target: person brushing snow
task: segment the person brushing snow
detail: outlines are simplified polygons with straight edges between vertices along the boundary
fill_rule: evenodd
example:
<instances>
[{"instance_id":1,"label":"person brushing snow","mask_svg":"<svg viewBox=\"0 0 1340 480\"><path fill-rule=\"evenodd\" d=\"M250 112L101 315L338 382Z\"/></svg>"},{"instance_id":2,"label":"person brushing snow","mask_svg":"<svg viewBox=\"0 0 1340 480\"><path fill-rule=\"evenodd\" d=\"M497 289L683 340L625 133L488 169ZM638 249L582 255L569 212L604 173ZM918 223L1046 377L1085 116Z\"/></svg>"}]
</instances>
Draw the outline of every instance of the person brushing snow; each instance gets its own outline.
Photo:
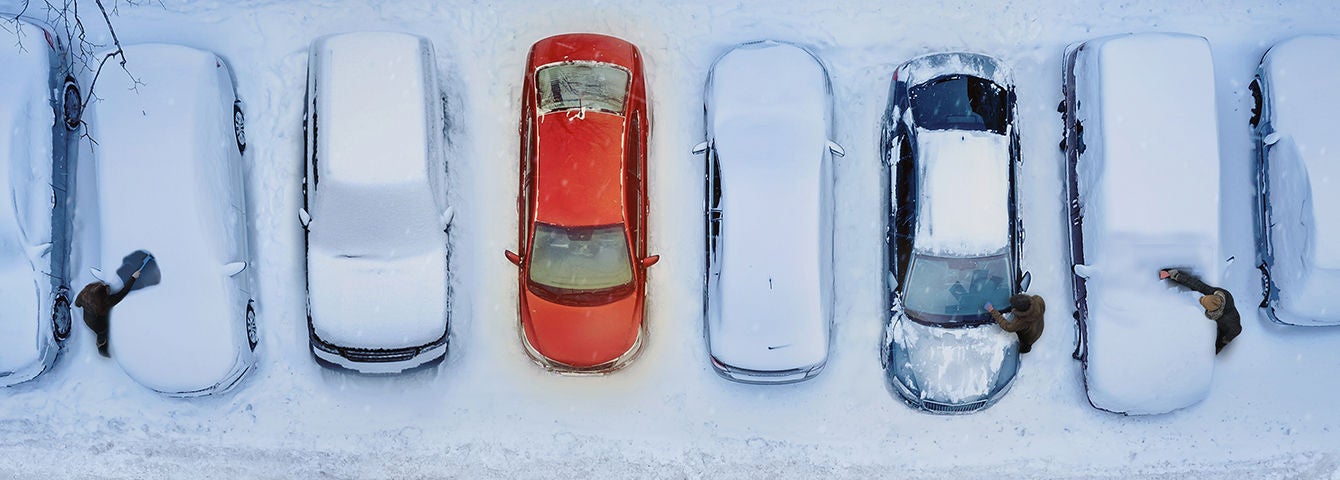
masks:
<instances>
[{"instance_id":1,"label":"person brushing snow","mask_svg":"<svg viewBox=\"0 0 1340 480\"><path fill-rule=\"evenodd\" d=\"M1009 298L1010 308L1013 318L1012 320L1007 319L1003 313L994 308L990 302L986 303L986 310L1003 330L1018 334L1020 345L1019 353L1029 353L1033 344L1040 338L1044 328L1043 318L1046 306L1042 297L1036 295L1022 294L1016 294Z\"/></svg>"},{"instance_id":2,"label":"person brushing snow","mask_svg":"<svg viewBox=\"0 0 1340 480\"><path fill-rule=\"evenodd\" d=\"M103 281L97 281L85 286L75 299L75 306L82 309L85 324L96 334L96 342L99 353L105 357L110 357L108 347L108 339L110 312L133 288L145 267L151 262L152 256L146 255L140 267L129 275L122 288L115 294L111 293L111 287Z\"/></svg>"},{"instance_id":3,"label":"person brushing snow","mask_svg":"<svg viewBox=\"0 0 1340 480\"><path fill-rule=\"evenodd\" d=\"M1217 323L1216 355L1242 331L1239 313L1236 309L1231 293L1224 289L1209 286L1193 275L1174 269L1163 269L1158 272L1161 279L1168 279L1203 294L1199 301L1205 311L1205 315Z\"/></svg>"}]
</instances>

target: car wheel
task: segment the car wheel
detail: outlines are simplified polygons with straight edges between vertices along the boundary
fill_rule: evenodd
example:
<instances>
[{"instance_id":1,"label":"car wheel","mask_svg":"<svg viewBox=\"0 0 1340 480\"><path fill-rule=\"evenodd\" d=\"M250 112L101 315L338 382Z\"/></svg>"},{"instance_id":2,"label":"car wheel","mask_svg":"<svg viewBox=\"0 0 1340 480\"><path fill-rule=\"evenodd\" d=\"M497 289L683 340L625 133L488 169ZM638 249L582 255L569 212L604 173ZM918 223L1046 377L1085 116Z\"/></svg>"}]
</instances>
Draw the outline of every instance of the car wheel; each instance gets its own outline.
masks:
<instances>
[{"instance_id":1,"label":"car wheel","mask_svg":"<svg viewBox=\"0 0 1340 480\"><path fill-rule=\"evenodd\" d=\"M1262 93L1258 80L1254 80L1248 85L1253 99L1253 105L1249 122L1252 127L1256 127L1261 119L1263 102Z\"/></svg>"},{"instance_id":2,"label":"car wheel","mask_svg":"<svg viewBox=\"0 0 1340 480\"><path fill-rule=\"evenodd\" d=\"M65 123L67 129L72 131L77 129L81 123L82 107L82 98L77 84L73 78L67 76L63 89L63 115Z\"/></svg>"},{"instance_id":3,"label":"car wheel","mask_svg":"<svg viewBox=\"0 0 1340 480\"><path fill-rule=\"evenodd\" d=\"M69 301L65 293L58 294L54 302L52 314L53 330L53 334L58 341L63 341L71 334L71 313Z\"/></svg>"},{"instance_id":4,"label":"car wheel","mask_svg":"<svg viewBox=\"0 0 1340 480\"><path fill-rule=\"evenodd\" d=\"M233 111L233 118L236 143L240 153L245 153L246 141L244 126L245 121L243 112L240 101L235 101Z\"/></svg>"},{"instance_id":5,"label":"car wheel","mask_svg":"<svg viewBox=\"0 0 1340 480\"><path fill-rule=\"evenodd\" d=\"M246 310L245 321L247 334L249 345L253 352L258 344L258 334L255 319L254 301L249 301Z\"/></svg>"}]
</instances>

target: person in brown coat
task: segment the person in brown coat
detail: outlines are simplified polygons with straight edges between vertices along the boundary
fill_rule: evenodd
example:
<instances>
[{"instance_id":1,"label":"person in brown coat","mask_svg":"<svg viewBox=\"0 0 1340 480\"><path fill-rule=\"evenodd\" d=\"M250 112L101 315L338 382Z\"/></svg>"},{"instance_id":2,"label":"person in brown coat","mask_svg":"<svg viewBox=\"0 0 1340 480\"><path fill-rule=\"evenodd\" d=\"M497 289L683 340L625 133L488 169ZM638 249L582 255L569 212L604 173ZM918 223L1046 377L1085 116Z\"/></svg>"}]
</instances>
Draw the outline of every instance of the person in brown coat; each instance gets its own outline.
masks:
<instances>
[{"instance_id":1,"label":"person in brown coat","mask_svg":"<svg viewBox=\"0 0 1340 480\"><path fill-rule=\"evenodd\" d=\"M1003 313L997 310L989 303L985 306L988 312L1003 330L1017 334L1020 342L1019 353L1029 353L1033 344L1039 339L1043 332L1044 326L1045 301L1039 295L1017 294L1009 298L1010 308L1006 309L1012 312L1013 320L1008 320Z\"/></svg>"},{"instance_id":2,"label":"person in brown coat","mask_svg":"<svg viewBox=\"0 0 1340 480\"><path fill-rule=\"evenodd\" d=\"M1164 269L1159 272L1160 278L1171 280L1202 294L1199 302L1205 310L1205 315L1217 323L1216 355L1242 331L1240 315L1235 306L1232 295L1225 289L1209 286L1193 275L1174 269Z\"/></svg>"},{"instance_id":3,"label":"person in brown coat","mask_svg":"<svg viewBox=\"0 0 1340 480\"><path fill-rule=\"evenodd\" d=\"M85 324L97 335L97 347L100 354L105 357L109 357L108 344L109 321L111 309L123 299L130 292L140 275L140 270L136 270L117 293L112 294L107 283L100 281L91 283L82 289L76 298L75 306L82 308Z\"/></svg>"}]
</instances>

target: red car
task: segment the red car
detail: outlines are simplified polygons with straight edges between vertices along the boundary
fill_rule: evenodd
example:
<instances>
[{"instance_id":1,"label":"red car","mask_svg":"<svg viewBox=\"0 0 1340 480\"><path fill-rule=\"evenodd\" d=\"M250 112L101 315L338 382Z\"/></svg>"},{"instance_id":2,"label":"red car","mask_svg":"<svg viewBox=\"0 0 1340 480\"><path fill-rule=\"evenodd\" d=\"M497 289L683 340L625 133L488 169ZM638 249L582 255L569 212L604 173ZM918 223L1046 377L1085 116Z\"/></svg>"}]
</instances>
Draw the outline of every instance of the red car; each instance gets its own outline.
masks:
<instances>
[{"instance_id":1,"label":"red car","mask_svg":"<svg viewBox=\"0 0 1340 480\"><path fill-rule=\"evenodd\" d=\"M518 297L522 340L530 356L545 369L566 373L603 373L623 367L639 353L646 334L644 315L646 269L660 258L646 254L647 210L646 177L647 138L650 127L640 53L635 46L618 38L592 34L566 34L543 39L532 46L526 71L520 128L519 253L508 251L505 256L520 268Z\"/></svg>"}]
</instances>

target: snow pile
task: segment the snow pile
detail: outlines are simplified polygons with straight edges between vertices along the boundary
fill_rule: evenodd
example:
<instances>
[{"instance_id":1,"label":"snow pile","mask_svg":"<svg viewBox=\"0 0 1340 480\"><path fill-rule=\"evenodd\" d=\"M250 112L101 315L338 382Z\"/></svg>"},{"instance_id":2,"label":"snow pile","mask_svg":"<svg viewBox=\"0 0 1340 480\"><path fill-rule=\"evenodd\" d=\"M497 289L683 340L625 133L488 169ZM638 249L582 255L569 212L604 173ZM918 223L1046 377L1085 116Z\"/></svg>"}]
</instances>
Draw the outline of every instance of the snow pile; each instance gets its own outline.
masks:
<instances>
[{"instance_id":1,"label":"snow pile","mask_svg":"<svg viewBox=\"0 0 1340 480\"><path fill-rule=\"evenodd\" d=\"M48 86L52 66L41 28L22 22L12 24L25 39L24 43L0 40L0 65L4 65L4 81L0 83L0 386L24 381L42 372L54 358L58 347L51 336L50 319L50 305L46 305L51 283L45 272L49 271L52 236L51 219L54 193L52 187L52 127L54 119L50 103L51 92Z\"/></svg>"},{"instance_id":2,"label":"snow pile","mask_svg":"<svg viewBox=\"0 0 1340 480\"><path fill-rule=\"evenodd\" d=\"M740 46L720 57L713 67L706 96L707 120L719 165L721 196L720 275L711 281L707 323L711 354L728 366L759 371L777 371L821 365L827 358L831 304L831 165L827 148L831 103L826 72L820 62L801 47L775 42L758 42Z\"/></svg>"},{"instance_id":3,"label":"snow pile","mask_svg":"<svg viewBox=\"0 0 1340 480\"><path fill-rule=\"evenodd\" d=\"M308 285L313 326L321 340L342 347L373 348L401 348L424 345L440 338L447 329L447 237L443 220L446 209L445 162L440 145L441 109L433 49L426 39L404 34L363 32L326 37L315 41L309 66L315 116L309 120L316 135L315 170L308 175L311 220L308 241Z\"/></svg>"},{"instance_id":4,"label":"snow pile","mask_svg":"<svg viewBox=\"0 0 1340 480\"><path fill-rule=\"evenodd\" d=\"M1336 140L1336 111L1340 109L1340 91L1331 85L1331 80L1340 77L1340 36L1304 36L1280 43L1271 49L1263 61L1262 73L1268 98L1271 132L1266 132L1276 142L1267 147L1271 213L1270 224L1274 261L1270 277L1279 289L1279 303L1274 314L1289 323L1320 325L1340 323L1340 306L1333 297L1340 285L1340 144Z\"/></svg>"},{"instance_id":5,"label":"snow pile","mask_svg":"<svg viewBox=\"0 0 1340 480\"><path fill-rule=\"evenodd\" d=\"M1009 247L1009 171L1008 138L994 133L951 130L920 130L917 135L920 157L920 181L921 185L915 249L933 254L960 256L996 253Z\"/></svg>"},{"instance_id":6,"label":"snow pile","mask_svg":"<svg viewBox=\"0 0 1340 480\"><path fill-rule=\"evenodd\" d=\"M1199 276L1210 285L1222 284L1219 244L1219 159L1210 46L1203 38L1184 35L1147 34L1111 37L1087 42L1076 67L1076 90L1088 151L1079 159L1080 200L1083 211L1083 244L1087 266L1076 267L1087 278L1088 328L1087 388L1091 404L1104 410L1135 414L1162 413L1191 405L1208 395L1214 367L1215 324L1204 317L1194 294L1157 278L1160 268L1177 267ZM1134 75L1130 72L1159 72L1155 75Z\"/></svg>"},{"instance_id":7,"label":"snow pile","mask_svg":"<svg viewBox=\"0 0 1340 480\"><path fill-rule=\"evenodd\" d=\"M249 294L240 289L241 279L229 276L225 264L246 261L245 205L232 126L233 90L226 66L212 53L174 45L148 44L125 47L127 56L141 59L133 80L125 75L103 76L99 98L86 113L91 137L98 141L95 162L101 235L101 270L110 281L125 256L140 249L154 254L162 275L162 283L133 291L114 309L109 340L112 355L132 378L151 389L170 394L207 393L209 388L224 387L249 367L252 360L244 324L244 310Z\"/></svg>"}]
</instances>

